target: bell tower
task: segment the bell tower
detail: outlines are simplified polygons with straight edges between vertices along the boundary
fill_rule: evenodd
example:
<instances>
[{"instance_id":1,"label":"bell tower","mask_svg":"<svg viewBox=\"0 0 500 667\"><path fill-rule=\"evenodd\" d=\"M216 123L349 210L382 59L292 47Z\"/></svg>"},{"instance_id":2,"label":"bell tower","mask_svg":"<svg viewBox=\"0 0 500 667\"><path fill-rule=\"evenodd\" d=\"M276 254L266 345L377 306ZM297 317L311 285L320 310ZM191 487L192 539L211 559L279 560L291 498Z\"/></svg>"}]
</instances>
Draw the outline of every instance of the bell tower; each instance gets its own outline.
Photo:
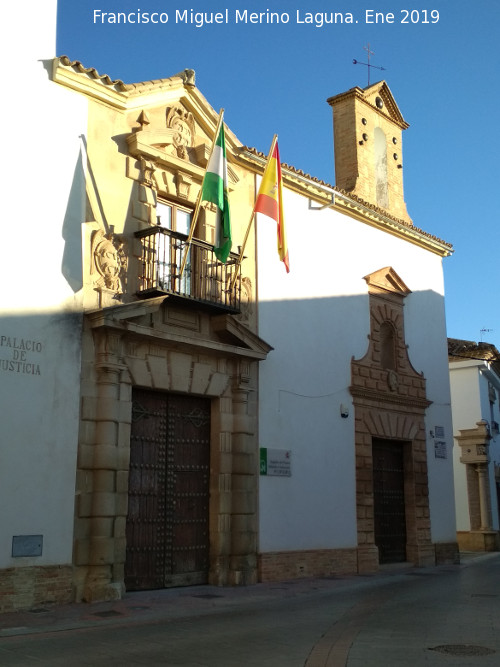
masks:
<instances>
[{"instance_id":1,"label":"bell tower","mask_svg":"<svg viewBox=\"0 0 500 667\"><path fill-rule=\"evenodd\" d=\"M356 87L344 93L331 97L327 101L333 110L336 186L382 209L391 215L412 224L406 208L403 187L402 132L409 127L398 108L386 82L382 81L363 89Z\"/></svg>"}]
</instances>

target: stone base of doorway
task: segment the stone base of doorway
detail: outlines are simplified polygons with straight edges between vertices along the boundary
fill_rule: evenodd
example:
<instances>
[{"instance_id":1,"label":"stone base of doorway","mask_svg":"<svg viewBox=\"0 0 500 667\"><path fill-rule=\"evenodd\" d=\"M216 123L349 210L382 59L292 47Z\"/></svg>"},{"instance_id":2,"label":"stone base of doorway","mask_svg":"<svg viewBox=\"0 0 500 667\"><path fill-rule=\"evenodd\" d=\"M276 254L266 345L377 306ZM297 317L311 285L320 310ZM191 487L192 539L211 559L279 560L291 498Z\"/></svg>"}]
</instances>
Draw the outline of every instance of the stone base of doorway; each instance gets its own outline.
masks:
<instances>
[{"instance_id":1,"label":"stone base of doorway","mask_svg":"<svg viewBox=\"0 0 500 667\"><path fill-rule=\"evenodd\" d=\"M292 579L314 577L341 576L352 574L356 574L358 570L358 557L356 548L346 549L328 549L267 552L259 554L258 559L259 582L285 581Z\"/></svg>"},{"instance_id":2,"label":"stone base of doorway","mask_svg":"<svg viewBox=\"0 0 500 667\"><path fill-rule=\"evenodd\" d=\"M97 602L121 600L125 592L125 589L123 584L119 582L115 583L94 581L87 584L81 597L81 601L90 603Z\"/></svg>"},{"instance_id":3,"label":"stone base of doorway","mask_svg":"<svg viewBox=\"0 0 500 667\"><path fill-rule=\"evenodd\" d=\"M500 551L500 535L499 531L459 531L457 534L457 539L460 551L485 552L489 552Z\"/></svg>"}]
</instances>

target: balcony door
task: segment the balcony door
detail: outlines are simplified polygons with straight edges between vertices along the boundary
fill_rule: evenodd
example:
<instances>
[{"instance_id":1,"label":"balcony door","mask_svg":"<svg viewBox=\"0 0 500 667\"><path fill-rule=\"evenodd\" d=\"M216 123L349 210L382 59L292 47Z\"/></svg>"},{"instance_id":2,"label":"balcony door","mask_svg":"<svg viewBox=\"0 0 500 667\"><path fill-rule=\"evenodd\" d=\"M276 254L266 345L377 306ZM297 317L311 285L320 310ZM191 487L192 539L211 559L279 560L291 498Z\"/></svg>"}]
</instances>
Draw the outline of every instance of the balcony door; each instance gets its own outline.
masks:
<instances>
[{"instance_id":1,"label":"balcony door","mask_svg":"<svg viewBox=\"0 0 500 667\"><path fill-rule=\"evenodd\" d=\"M126 530L126 549L125 582L127 590L144 590L207 583L209 564L209 525L210 399L163 393L134 388L130 455L128 512Z\"/></svg>"},{"instance_id":2,"label":"balcony door","mask_svg":"<svg viewBox=\"0 0 500 667\"><path fill-rule=\"evenodd\" d=\"M171 237L164 235L159 236L159 245L157 251L159 284L163 289L187 295L191 295L191 248L188 252L185 268L181 277L180 272L184 253L186 249L186 240L189 234L192 216L190 211L170 203L158 200L156 209L158 225L164 228L177 233L175 243Z\"/></svg>"}]
</instances>

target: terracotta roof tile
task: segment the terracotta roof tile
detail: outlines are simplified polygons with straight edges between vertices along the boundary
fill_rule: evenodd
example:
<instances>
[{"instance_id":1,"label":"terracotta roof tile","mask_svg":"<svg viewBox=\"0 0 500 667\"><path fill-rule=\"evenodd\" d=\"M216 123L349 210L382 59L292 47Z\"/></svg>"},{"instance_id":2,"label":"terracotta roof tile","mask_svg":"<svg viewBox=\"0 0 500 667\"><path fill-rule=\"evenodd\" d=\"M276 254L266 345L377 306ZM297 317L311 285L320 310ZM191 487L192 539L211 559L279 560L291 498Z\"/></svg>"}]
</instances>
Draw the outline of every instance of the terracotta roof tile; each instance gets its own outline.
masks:
<instances>
[{"instance_id":1,"label":"terracotta roof tile","mask_svg":"<svg viewBox=\"0 0 500 667\"><path fill-rule=\"evenodd\" d=\"M86 68L79 60L71 60L66 56L64 55L59 58L62 64L68 67L72 67L77 72L91 76L92 78L101 80L104 84L112 86L117 86L119 90L125 90L127 89L126 85L120 79L113 80L106 74L100 75L95 68Z\"/></svg>"},{"instance_id":2,"label":"terracotta roof tile","mask_svg":"<svg viewBox=\"0 0 500 667\"><path fill-rule=\"evenodd\" d=\"M458 361L466 359L482 360L492 362L496 369L500 370L500 353L496 347L492 344L484 342L477 342L459 339L448 338L448 354L451 361Z\"/></svg>"}]
</instances>

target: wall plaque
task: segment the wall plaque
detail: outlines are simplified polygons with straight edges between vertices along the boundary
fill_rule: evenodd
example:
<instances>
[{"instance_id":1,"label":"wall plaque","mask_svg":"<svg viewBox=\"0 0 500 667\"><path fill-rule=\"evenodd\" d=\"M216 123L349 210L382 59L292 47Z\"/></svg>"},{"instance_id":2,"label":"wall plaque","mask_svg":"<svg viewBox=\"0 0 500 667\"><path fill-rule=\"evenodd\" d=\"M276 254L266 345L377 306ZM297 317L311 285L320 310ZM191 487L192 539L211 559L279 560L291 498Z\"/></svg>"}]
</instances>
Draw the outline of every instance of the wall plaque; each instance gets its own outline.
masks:
<instances>
[{"instance_id":1,"label":"wall plaque","mask_svg":"<svg viewBox=\"0 0 500 667\"><path fill-rule=\"evenodd\" d=\"M18 536L13 536L12 541L12 557L30 557L41 556L43 547L43 535L22 535Z\"/></svg>"},{"instance_id":2,"label":"wall plaque","mask_svg":"<svg viewBox=\"0 0 500 667\"><path fill-rule=\"evenodd\" d=\"M260 448L260 474L268 476L282 476L291 477L291 451L267 448Z\"/></svg>"}]
</instances>

